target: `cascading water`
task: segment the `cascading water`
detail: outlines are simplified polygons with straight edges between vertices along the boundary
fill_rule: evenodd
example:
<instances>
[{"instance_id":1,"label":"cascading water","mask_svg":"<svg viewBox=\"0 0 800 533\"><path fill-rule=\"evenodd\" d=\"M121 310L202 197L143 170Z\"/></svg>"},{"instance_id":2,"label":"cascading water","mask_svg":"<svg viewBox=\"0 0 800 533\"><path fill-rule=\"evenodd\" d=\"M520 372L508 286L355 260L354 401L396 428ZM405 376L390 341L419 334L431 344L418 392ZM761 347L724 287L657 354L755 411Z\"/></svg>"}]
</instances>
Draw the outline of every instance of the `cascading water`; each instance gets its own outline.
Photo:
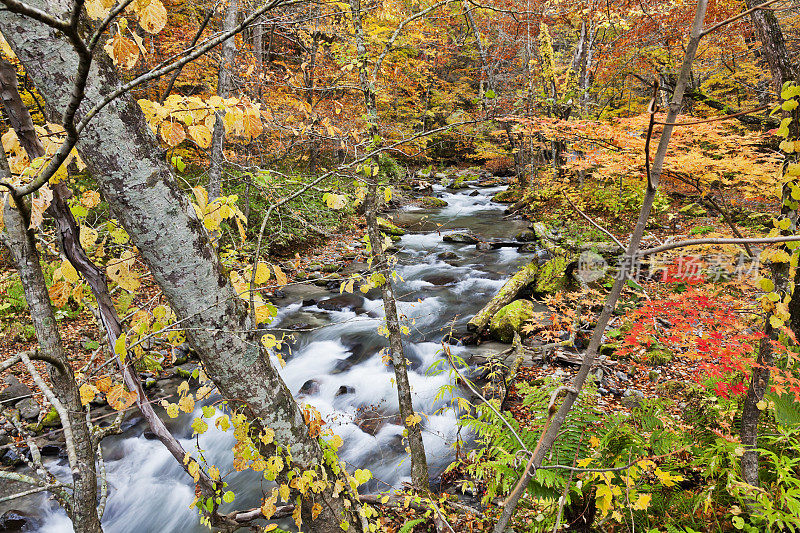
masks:
<instances>
[{"instance_id":1,"label":"cascading water","mask_svg":"<svg viewBox=\"0 0 800 533\"><path fill-rule=\"evenodd\" d=\"M465 324L500 287L506 277L527 259L512 248L480 252L475 246L442 242L444 234L465 229L487 238L509 238L526 226L523 222L502 220L502 206L489 200L501 188L465 189L453 193L437 185L436 192L449 205L433 210L410 208L396 215L410 230L399 242L397 292L400 310L412 331L406 338L406 357L413 362L409 370L416 412L423 412L424 442L432 475L437 475L452 459L457 426L453 412L433 414L443 404L434 400L440 388L447 384L448 374L426 375L426 370L441 357L441 338L452 328L463 331ZM325 310L324 299L339 295L320 289L304 289L297 301L283 305L271 327L280 328L311 323L309 331L298 333L280 375L301 401L316 406L333 430L345 440L339 455L353 467L372 470L375 480L369 490L386 490L409 478L410 465L403 447L392 369L383 362L378 352L389 343L377 331L384 315L380 296L352 294L351 305L340 310ZM146 438L141 421L132 425L122 434L103 441L109 488L108 502L103 521L104 530L111 533L202 532L196 511L187 508L195 495L190 480L158 441ZM14 502L14 507L45 517L39 530L48 533L72 532L70 521L57 506L40 495ZM218 431L212 427L198 439L205 457L223 472L232 470L232 434ZM259 505L261 493L258 474L250 472L233 472L225 479L237 493L236 501L227 507L242 509ZM195 415L185 415L167 422L188 451L196 448L189 426ZM63 461L47 465L62 479L69 475ZM368 425L362 422L365 410L373 417ZM465 356L468 348L453 347L454 352Z\"/></svg>"}]
</instances>

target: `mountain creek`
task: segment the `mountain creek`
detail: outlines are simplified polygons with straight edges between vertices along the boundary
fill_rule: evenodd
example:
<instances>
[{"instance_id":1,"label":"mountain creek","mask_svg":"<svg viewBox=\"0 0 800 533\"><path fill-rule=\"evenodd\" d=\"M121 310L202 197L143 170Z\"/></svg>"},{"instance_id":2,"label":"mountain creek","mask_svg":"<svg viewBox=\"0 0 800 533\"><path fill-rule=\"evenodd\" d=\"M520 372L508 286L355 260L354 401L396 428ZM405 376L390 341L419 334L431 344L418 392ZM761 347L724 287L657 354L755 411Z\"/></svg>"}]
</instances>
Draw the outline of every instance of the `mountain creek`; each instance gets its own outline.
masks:
<instances>
[{"instance_id":1,"label":"mountain creek","mask_svg":"<svg viewBox=\"0 0 800 533\"><path fill-rule=\"evenodd\" d=\"M424 442L432 476L436 478L451 461L458 430L457 418L450 409L437 413L450 397L435 398L452 377L447 371L434 376L426 371L443 356L442 341L449 332L465 332L467 323L521 266L532 260L532 254L510 246L495 249L444 240L445 235L468 232L487 240L510 239L530 227L527 221L503 219L504 206L491 200L503 187L469 187L453 191L436 184L433 194L448 204L440 208L407 207L392 214L392 220L407 230L397 243L396 287L399 309L411 331L404 341L415 410L423 414ZM378 333L384 313L379 291L349 294L306 283L285 286L285 296L277 301L278 315L268 326L277 335L291 332L295 339L284 348L285 365L279 373L300 402L315 406L329 427L345 441L339 456L353 469L369 469L375 477L364 488L371 492L388 490L410 480L410 462L404 449L393 369L383 361L381 351L389 341ZM124 423L122 434L106 438L102 443L109 493L103 524L105 531L146 533L168 531L203 532L196 510L188 508L194 497L194 487L175 460L151 434L135 409ZM235 503L222 506L240 509L259 506L264 480L254 471L235 472L232 466L234 437L213 427L193 439L190 424L203 405L197 404L195 413L164 419L167 426L189 452L199 447L209 464L217 465L232 487L253 487L249 493L237 493ZM57 504L42 493L0 507L0 513L12 508L33 518L42 533L72 532L71 522ZM469 361L488 352L504 350L507 346L491 342L475 346L452 345L451 352ZM183 377L157 381L148 391L152 400L174 394ZM52 458L47 466L60 479L70 478L65 459ZM354 263L343 270L344 276L367 266ZM220 398L212 396L204 404L219 402ZM191 371L192 362L181 365Z\"/></svg>"}]
</instances>

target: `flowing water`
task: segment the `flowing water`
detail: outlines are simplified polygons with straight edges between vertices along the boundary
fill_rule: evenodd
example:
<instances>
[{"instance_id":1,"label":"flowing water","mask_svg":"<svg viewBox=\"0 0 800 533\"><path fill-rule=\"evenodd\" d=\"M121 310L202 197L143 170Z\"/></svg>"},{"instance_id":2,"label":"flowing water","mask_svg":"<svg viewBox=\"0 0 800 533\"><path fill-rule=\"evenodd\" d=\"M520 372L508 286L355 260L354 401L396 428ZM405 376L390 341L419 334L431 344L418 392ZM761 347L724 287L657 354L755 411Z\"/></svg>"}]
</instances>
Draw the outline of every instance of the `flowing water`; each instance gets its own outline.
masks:
<instances>
[{"instance_id":1,"label":"flowing water","mask_svg":"<svg viewBox=\"0 0 800 533\"><path fill-rule=\"evenodd\" d=\"M394 217L410 230L400 239L397 270L404 280L397 283L400 312L408 318L411 329L406 346L415 410L424 413L424 441L432 475L436 475L451 461L457 426L453 413L433 414L442 404L434 399L441 387L447 384L448 374L426 375L426 370L441 357L441 338L453 327L459 331L525 259L514 247L481 252L473 245L443 243L442 235L459 230L470 230L486 238L511 238L527 224L503 220L503 206L489 200L501 188L465 189L452 192L437 186L435 193L449 204L437 210L406 209ZM379 295L352 295L352 307L330 311L315 304L338 295L316 287L291 290L270 327L288 328L300 326L311 331L299 333L280 375L301 401L315 406L345 443L339 453L354 468L369 468L375 477L369 490L386 490L409 478L410 466L403 448L392 369L383 362L379 352L388 342L376 332L384 314ZM180 467L158 441L146 438L142 421L132 420L123 434L103 441L110 494L103 521L105 531L116 533L183 532L208 531L198 524L196 511L188 509L195 491ZM41 495L16 502L14 507L46 516L39 530L50 533L72 532L69 520L57 506ZM198 441L206 458L225 472L232 468L232 435L216 431L213 426ZM234 472L225 479L237 493L236 502L226 507L243 509L260 505L260 478L253 472ZM185 415L167 422L188 451L196 449L189 425L195 416ZM60 477L69 476L63 461L47 465ZM368 425L355 422L366 411L376 418ZM453 347L453 352L466 357L468 348ZM248 493L242 490L249 485L254 489Z\"/></svg>"}]
</instances>

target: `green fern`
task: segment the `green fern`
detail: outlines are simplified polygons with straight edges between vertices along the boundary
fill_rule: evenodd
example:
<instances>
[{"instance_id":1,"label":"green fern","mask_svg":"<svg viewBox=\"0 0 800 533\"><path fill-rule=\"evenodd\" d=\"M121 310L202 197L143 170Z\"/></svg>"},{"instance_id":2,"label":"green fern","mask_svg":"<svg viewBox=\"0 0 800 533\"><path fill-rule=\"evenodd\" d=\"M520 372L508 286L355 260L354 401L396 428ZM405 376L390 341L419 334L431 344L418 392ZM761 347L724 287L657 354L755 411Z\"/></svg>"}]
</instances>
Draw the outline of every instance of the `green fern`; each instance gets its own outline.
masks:
<instances>
[{"instance_id":1,"label":"green fern","mask_svg":"<svg viewBox=\"0 0 800 533\"><path fill-rule=\"evenodd\" d=\"M542 386L536 387L523 383L517 387L523 398L523 405L530 410L530 419L541 421L530 428L522 427L513 417L511 413L503 413L503 421L490 406L484 404L476 406L476 413L462 416L462 424L474 432L476 443L480 445L472 454L466 466L467 471L486 486L485 502L508 493L517 483L527 461L526 454L518 454L523 448L531 451L535 449L546 421L550 397L559 384L548 379ZM572 464L588 440L585 436L586 428L599 420L598 414L586 397L591 397L594 387L590 384L579 397L569 415L556 442L548 454L546 464ZM554 470L538 470L528 488L530 495L538 499L548 498L555 499L562 494L566 481L562 472ZM495 402L493 406L498 407L499 402Z\"/></svg>"},{"instance_id":2,"label":"green fern","mask_svg":"<svg viewBox=\"0 0 800 533\"><path fill-rule=\"evenodd\" d=\"M768 393L766 396L775 403L775 417L777 422L781 425L788 428L800 425L800 403L798 403L792 394L786 394L780 395L773 393Z\"/></svg>"}]
</instances>

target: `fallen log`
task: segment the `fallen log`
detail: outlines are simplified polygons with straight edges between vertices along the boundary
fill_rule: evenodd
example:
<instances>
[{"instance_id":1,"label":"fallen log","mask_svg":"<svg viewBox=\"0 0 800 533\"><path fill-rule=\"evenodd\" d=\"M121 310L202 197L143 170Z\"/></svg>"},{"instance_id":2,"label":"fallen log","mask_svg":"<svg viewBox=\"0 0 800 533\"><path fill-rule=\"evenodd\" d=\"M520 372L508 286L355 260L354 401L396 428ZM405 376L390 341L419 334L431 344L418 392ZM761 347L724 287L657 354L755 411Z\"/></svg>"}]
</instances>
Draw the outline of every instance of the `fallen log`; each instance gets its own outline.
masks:
<instances>
[{"instance_id":1,"label":"fallen log","mask_svg":"<svg viewBox=\"0 0 800 533\"><path fill-rule=\"evenodd\" d=\"M538 263L534 261L523 267L508 281L506 282L497 294L468 322L467 327L468 331L481 331L486 327L493 316L502 308L514 300L519 292L525 287L535 281L536 275L539 269Z\"/></svg>"}]
</instances>

